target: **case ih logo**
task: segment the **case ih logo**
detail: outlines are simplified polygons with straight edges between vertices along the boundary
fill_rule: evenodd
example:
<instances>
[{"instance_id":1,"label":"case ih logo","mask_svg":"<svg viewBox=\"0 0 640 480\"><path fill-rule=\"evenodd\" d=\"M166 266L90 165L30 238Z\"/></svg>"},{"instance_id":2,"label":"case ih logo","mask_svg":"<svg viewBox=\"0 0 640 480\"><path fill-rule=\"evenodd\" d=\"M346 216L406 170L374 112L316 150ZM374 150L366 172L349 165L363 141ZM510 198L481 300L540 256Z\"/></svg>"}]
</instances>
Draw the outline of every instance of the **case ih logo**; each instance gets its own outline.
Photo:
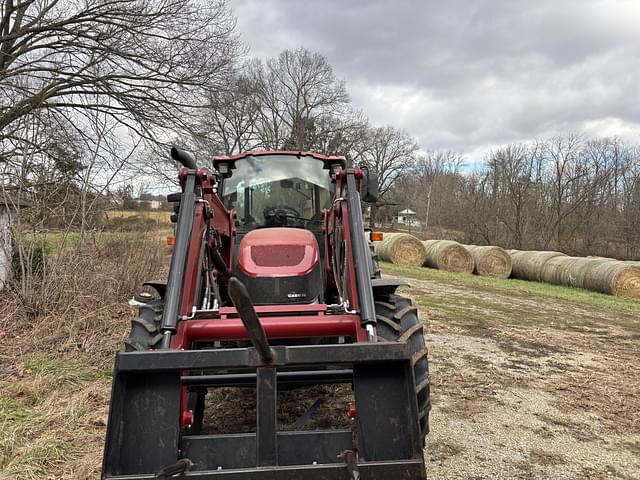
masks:
<instances>
[{"instance_id":1,"label":"case ih logo","mask_svg":"<svg viewBox=\"0 0 640 480\"><path fill-rule=\"evenodd\" d=\"M305 294L307 293L298 293L292 292L287 295L288 298L300 298L308 296Z\"/></svg>"}]
</instances>

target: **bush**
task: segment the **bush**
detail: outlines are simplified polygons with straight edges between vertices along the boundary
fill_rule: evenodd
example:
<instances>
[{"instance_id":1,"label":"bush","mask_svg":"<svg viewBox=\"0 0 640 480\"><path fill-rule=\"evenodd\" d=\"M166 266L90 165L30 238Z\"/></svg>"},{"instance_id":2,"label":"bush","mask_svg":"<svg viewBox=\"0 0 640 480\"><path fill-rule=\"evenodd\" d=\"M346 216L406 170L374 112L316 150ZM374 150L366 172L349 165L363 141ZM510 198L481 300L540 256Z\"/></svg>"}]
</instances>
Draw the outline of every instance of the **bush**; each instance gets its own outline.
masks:
<instances>
[{"instance_id":1,"label":"bush","mask_svg":"<svg viewBox=\"0 0 640 480\"><path fill-rule=\"evenodd\" d=\"M34 269L10 287L9 292L16 306L10 314L0 319L0 330L17 335L26 331L32 336L34 350L40 345L44 349L62 351L78 350L89 351L112 350L124 333L133 313L127 302L145 280L157 278L166 268L168 257L159 237L147 234L104 233L81 240L71 247L60 247L55 251L46 252L46 268Z\"/></svg>"},{"instance_id":2,"label":"bush","mask_svg":"<svg viewBox=\"0 0 640 480\"><path fill-rule=\"evenodd\" d=\"M25 240L14 246L12 253L12 269L15 279L19 281L26 276L36 276L41 277L46 270L47 258L50 251L45 242L39 242L33 239Z\"/></svg>"}]
</instances>

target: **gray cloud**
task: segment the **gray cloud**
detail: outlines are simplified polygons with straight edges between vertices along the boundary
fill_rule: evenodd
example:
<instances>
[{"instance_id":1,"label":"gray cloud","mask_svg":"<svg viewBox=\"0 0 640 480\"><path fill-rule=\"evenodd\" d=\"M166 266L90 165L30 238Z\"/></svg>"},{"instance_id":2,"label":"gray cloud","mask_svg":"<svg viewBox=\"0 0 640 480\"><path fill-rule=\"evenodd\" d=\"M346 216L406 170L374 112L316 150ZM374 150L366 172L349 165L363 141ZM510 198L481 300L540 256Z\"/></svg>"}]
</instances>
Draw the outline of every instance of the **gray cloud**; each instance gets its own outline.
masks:
<instances>
[{"instance_id":1,"label":"gray cloud","mask_svg":"<svg viewBox=\"0 0 640 480\"><path fill-rule=\"evenodd\" d=\"M423 148L447 148L467 153L472 161L496 145L570 131L584 130L594 135L615 135L640 143L640 2L633 0L502 0L469 2L461 0L437 1L355 1L235 0L232 4L238 19L239 29L252 54L261 57L277 55L282 49L303 46L325 54L339 75L345 79L355 105L366 113L374 124L390 124L404 128L417 137Z\"/></svg>"}]
</instances>

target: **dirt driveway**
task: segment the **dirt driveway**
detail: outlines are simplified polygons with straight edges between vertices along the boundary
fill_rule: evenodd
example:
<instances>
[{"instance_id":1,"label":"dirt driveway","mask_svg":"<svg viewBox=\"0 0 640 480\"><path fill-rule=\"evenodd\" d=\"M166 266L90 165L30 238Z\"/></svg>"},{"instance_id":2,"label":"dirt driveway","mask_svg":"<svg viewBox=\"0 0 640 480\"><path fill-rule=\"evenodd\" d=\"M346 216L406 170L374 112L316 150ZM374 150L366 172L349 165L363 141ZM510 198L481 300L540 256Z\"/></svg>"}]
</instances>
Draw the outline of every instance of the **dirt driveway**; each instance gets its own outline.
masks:
<instances>
[{"instance_id":1,"label":"dirt driveway","mask_svg":"<svg viewBox=\"0 0 640 480\"><path fill-rule=\"evenodd\" d=\"M412 286L402 292L412 297L426 323L430 353L433 407L427 451L429 479L566 479L603 478L640 479L640 319L636 313L624 313L601 307L541 296L425 280L410 279Z\"/></svg>"}]
</instances>

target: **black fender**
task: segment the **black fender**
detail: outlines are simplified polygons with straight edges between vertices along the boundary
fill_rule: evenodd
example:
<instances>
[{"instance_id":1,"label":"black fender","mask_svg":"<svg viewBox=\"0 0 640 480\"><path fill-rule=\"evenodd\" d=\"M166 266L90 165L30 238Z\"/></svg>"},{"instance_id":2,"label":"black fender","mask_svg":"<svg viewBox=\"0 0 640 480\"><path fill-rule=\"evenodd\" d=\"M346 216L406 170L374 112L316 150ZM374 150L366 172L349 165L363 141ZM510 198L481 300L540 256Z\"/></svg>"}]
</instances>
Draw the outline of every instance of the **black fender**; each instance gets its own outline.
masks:
<instances>
[{"instance_id":1,"label":"black fender","mask_svg":"<svg viewBox=\"0 0 640 480\"><path fill-rule=\"evenodd\" d=\"M382 296L387 296L395 293L398 287L403 286L410 286L409 282L404 279L391 277L387 277L383 278L376 278L371 280L374 297L378 298Z\"/></svg>"},{"instance_id":2,"label":"black fender","mask_svg":"<svg viewBox=\"0 0 640 480\"><path fill-rule=\"evenodd\" d=\"M157 292L160 297L160 298L164 300L166 291L167 284L167 280L150 280L152 281L147 281L143 283L143 286L148 286L152 288Z\"/></svg>"}]
</instances>

